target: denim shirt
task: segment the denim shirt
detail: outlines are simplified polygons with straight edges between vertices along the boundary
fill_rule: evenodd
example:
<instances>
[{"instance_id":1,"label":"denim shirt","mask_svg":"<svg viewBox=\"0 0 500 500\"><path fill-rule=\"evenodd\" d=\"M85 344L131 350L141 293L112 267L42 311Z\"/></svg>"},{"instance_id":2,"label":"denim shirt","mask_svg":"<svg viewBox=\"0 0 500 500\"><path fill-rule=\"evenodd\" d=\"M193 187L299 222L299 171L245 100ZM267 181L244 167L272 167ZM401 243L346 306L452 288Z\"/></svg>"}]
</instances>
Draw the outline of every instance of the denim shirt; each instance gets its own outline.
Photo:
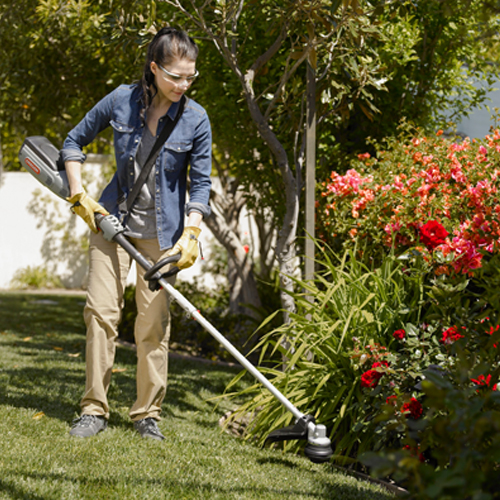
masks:
<instances>
[{"instance_id":1,"label":"denim shirt","mask_svg":"<svg viewBox=\"0 0 500 500\"><path fill-rule=\"evenodd\" d=\"M209 199L211 184L211 130L209 120L205 110L193 100L188 99L182 116L168 139L161 149L154 166L156 186L155 200L156 214L156 226L159 244L162 250L172 247L181 235L184 227L184 212L197 211L205 217L210 214ZM117 169L111 181L105 188L99 201L111 214L119 216L118 200L129 193L135 181L134 166L135 157L146 123L140 118L142 89L137 85L121 85L95 105L75 128L70 131L64 143L61 155L63 161L75 160L82 163L87 159L81 148L92 142L99 133L110 125L114 130L114 146ZM161 132L166 120L174 120L180 103L172 103L167 113L159 120L157 134ZM187 168L190 164L190 202L186 205Z\"/></svg>"}]
</instances>

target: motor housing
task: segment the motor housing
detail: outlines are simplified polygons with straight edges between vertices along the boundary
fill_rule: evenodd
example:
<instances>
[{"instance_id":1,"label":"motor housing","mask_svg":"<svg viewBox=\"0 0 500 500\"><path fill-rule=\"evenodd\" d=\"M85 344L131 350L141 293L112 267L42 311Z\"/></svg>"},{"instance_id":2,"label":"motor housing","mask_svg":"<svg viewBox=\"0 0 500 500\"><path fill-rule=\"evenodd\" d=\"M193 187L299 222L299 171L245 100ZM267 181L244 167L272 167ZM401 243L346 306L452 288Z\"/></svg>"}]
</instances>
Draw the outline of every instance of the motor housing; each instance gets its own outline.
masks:
<instances>
[{"instance_id":1,"label":"motor housing","mask_svg":"<svg viewBox=\"0 0 500 500\"><path fill-rule=\"evenodd\" d=\"M42 136L32 136L26 138L19 152L18 157L23 167L37 179L41 183L62 199L66 200L70 195L69 185L64 165L60 158L60 152L48 139Z\"/></svg>"}]
</instances>

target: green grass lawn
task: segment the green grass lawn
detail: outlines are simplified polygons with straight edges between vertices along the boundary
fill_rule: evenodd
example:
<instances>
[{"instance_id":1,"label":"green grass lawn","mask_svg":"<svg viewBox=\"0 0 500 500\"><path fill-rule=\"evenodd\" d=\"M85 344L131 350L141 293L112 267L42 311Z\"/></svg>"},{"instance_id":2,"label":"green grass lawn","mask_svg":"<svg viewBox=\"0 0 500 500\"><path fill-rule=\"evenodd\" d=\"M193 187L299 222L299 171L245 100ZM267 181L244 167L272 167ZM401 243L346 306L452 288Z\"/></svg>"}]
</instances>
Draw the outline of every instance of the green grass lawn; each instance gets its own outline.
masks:
<instances>
[{"instance_id":1,"label":"green grass lawn","mask_svg":"<svg viewBox=\"0 0 500 500\"><path fill-rule=\"evenodd\" d=\"M83 440L68 436L71 421L77 416L85 379L84 360L85 339L82 312L84 299L80 296L62 296L1 293L0 302L0 499L241 499L343 499L378 500L394 498L379 486L352 478L336 471L328 464L312 464L304 457L285 454L278 450L262 449L221 432L217 420L231 407L223 399L217 408L209 399L221 395L237 369L178 359L171 359L168 391L160 428L167 438L164 442L143 440L135 433L127 415L135 394L135 351L118 347L109 399L112 410L108 430L93 438Z\"/></svg>"}]
</instances>

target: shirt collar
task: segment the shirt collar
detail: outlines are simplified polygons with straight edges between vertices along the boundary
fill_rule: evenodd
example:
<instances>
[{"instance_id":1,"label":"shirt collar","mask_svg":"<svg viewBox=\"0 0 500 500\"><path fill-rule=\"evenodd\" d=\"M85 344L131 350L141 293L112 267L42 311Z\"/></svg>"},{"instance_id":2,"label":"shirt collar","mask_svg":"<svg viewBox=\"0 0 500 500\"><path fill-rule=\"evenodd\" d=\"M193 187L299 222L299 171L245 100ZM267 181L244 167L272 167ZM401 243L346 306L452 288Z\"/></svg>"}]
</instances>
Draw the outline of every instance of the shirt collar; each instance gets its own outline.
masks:
<instances>
[{"instance_id":1,"label":"shirt collar","mask_svg":"<svg viewBox=\"0 0 500 500\"><path fill-rule=\"evenodd\" d=\"M171 120L174 120L176 118L180 105L181 100L177 101L179 102L173 102L169 108L169 109L166 114ZM186 100L187 103L187 97L183 96Z\"/></svg>"}]
</instances>

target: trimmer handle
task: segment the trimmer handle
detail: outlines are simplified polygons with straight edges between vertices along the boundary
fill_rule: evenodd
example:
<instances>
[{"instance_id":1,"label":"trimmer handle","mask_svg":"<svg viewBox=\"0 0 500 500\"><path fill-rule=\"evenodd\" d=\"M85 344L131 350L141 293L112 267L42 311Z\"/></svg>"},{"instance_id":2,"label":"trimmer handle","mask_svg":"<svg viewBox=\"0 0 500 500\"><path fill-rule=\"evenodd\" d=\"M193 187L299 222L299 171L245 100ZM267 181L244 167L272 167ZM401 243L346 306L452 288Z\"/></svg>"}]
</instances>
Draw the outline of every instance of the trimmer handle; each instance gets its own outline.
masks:
<instances>
[{"instance_id":1,"label":"trimmer handle","mask_svg":"<svg viewBox=\"0 0 500 500\"><path fill-rule=\"evenodd\" d=\"M118 219L112 215L105 216L96 212L95 217L96 225L102 232L104 238L109 241L114 241L124 248L145 270L144 279L149 282L149 288L153 291L159 290L161 287L158 282L163 278L167 278L177 274L180 270L176 265L164 273L159 272L165 266L179 261L181 257L181 253L168 256L152 265L148 260L144 258L126 238L122 233L126 230Z\"/></svg>"},{"instance_id":2,"label":"trimmer handle","mask_svg":"<svg viewBox=\"0 0 500 500\"><path fill-rule=\"evenodd\" d=\"M118 219L112 215L104 215L100 213L95 213L95 221L97 226L101 231L104 238L108 241L113 241L117 235L123 233L125 229Z\"/></svg>"},{"instance_id":3,"label":"trimmer handle","mask_svg":"<svg viewBox=\"0 0 500 500\"><path fill-rule=\"evenodd\" d=\"M177 274L180 270L178 267L174 266L166 272L159 274L156 277L155 275L159 270L165 266L179 261L181 257L181 253L177 253L179 254L170 255L154 264L150 269L145 272L144 277L145 280L150 281L157 280L161 278L167 278Z\"/></svg>"}]
</instances>

